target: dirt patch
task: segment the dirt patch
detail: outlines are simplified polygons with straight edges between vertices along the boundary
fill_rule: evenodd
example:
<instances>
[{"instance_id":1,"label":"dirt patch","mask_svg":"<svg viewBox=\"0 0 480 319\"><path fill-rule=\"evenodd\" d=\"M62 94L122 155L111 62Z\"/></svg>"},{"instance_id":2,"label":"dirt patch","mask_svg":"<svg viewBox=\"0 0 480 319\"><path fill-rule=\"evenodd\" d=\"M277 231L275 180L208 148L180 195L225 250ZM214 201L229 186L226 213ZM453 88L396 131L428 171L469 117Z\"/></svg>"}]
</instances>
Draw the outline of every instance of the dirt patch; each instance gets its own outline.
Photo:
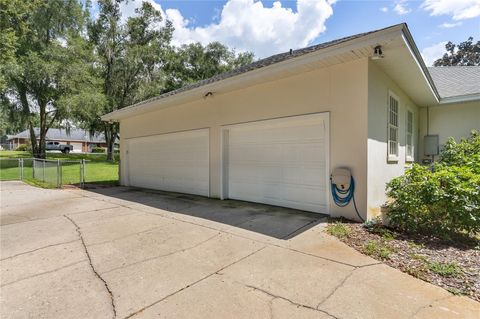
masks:
<instances>
[{"instance_id":1,"label":"dirt patch","mask_svg":"<svg viewBox=\"0 0 480 319\"><path fill-rule=\"evenodd\" d=\"M413 276L441 287L455 294L465 295L480 302L480 244L477 240L448 242L427 236L402 234L383 227L372 227L368 229L361 224L348 223L335 221L327 226L327 232L337 237L343 242L359 251Z\"/></svg>"}]
</instances>

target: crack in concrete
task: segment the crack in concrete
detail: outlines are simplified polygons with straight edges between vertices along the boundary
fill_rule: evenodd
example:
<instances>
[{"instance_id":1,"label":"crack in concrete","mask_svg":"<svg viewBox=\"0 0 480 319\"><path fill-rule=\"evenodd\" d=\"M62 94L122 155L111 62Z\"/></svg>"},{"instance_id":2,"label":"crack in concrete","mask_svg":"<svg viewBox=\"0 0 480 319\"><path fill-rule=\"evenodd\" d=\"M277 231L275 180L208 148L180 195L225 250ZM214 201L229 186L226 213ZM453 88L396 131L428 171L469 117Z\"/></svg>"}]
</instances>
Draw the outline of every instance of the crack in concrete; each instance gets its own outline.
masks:
<instances>
[{"instance_id":1,"label":"crack in concrete","mask_svg":"<svg viewBox=\"0 0 480 319\"><path fill-rule=\"evenodd\" d=\"M155 256L151 257L135 262L110 269L104 272L102 272L102 274L106 274L114 271L120 269L128 268L128 267L136 265L153 260L161 258L170 256L178 253L182 253L189 250L196 248L220 235L222 233L218 233L206 239L191 246L181 249L173 251L169 253Z\"/></svg>"},{"instance_id":2,"label":"crack in concrete","mask_svg":"<svg viewBox=\"0 0 480 319\"><path fill-rule=\"evenodd\" d=\"M240 282L237 282L240 284L245 285L244 286L261 292L273 298L272 301L276 299L280 299L288 302L293 305L315 311L323 313L333 318L338 319L337 317L331 314L324 310L315 308L308 305L302 304L291 300L285 297L278 295L276 295L264 289L251 285L244 284Z\"/></svg>"},{"instance_id":3,"label":"crack in concrete","mask_svg":"<svg viewBox=\"0 0 480 319\"><path fill-rule=\"evenodd\" d=\"M93 265L93 263L82 234L80 230L80 228L73 219L66 215L62 215L67 219L75 226L76 230L81 242L88 260L90 267L98 279L103 282L103 284L107 291L109 295L111 303L113 315L113 318L116 318L117 314L116 315L116 310L113 293L109 287L107 282L102 278Z\"/></svg>"},{"instance_id":4,"label":"crack in concrete","mask_svg":"<svg viewBox=\"0 0 480 319\"><path fill-rule=\"evenodd\" d=\"M52 247L69 244L80 240L78 239L74 240L73 240L65 242L53 244L45 246L28 251L20 253L7 257L0 259L0 261L2 261L15 258L20 256L28 254L41 250Z\"/></svg>"},{"instance_id":5,"label":"crack in concrete","mask_svg":"<svg viewBox=\"0 0 480 319\"><path fill-rule=\"evenodd\" d=\"M351 270L349 274L347 274L337 286L321 301L317 304L316 309L319 309L322 304L323 304L331 297L337 292L337 290L344 286L345 282L349 279L358 268L354 268L356 269Z\"/></svg>"},{"instance_id":6,"label":"crack in concrete","mask_svg":"<svg viewBox=\"0 0 480 319\"><path fill-rule=\"evenodd\" d=\"M140 309L124 317L124 319L127 319L137 315L147 309L173 296L181 292L182 291L191 287L214 275L219 273L229 267L250 257L267 247L265 246L262 247L237 260L209 274L190 284L185 286L178 290Z\"/></svg>"},{"instance_id":7,"label":"crack in concrete","mask_svg":"<svg viewBox=\"0 0 480 319\"><path fill-rule=\"evenodd\" d=\"M53 273L59 271L63 269L68 268L86 261L88 260L84 259L73 263L68 264L58 268L52 270L39 273L23 278L10 282L0 285L1 288L20 282L26 280L40 276L47 274Z\"/></svg>"},{"instance_id":8,"label":"crack in concrete","mask_svg":"<svg viewBox=\"0 0 480 319\"><path fill-rule=\"evenodd\" d=\"M355 267L356 269L365 268L378 265L383 264L385 263L379 261L377 262L376 262L369 264L358 266Z\"/></svg>"}]
</instances>

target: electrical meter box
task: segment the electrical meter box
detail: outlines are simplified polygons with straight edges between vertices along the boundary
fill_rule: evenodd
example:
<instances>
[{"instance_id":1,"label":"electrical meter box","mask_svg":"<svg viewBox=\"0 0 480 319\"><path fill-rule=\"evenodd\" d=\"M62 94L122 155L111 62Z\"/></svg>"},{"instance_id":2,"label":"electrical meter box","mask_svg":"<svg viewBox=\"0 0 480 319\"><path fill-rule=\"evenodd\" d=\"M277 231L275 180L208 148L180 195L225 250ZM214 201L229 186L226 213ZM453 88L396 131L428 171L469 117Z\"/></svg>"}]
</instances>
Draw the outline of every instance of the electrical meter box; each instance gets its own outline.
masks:
<instances>
[{"instance_id":1,"label":"electrical meter box","mask_svg":"<svg viewBox=\"0 0 480 319\"><path fill-rule=\"evenodd\" d=\"M431 156L440 154L439 153L439 136L437 135L428 135L424 136L424 155Z\"/></svg>"}]
</instances>

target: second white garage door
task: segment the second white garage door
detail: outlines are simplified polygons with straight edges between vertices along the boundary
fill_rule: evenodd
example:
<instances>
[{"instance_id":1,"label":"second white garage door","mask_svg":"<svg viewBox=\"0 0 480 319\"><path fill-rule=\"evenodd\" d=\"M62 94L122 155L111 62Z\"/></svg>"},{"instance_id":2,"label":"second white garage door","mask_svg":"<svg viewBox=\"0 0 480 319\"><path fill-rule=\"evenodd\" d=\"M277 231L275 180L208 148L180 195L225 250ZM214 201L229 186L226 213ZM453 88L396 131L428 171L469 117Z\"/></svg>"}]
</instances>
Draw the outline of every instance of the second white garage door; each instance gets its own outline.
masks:
<instances>
[{"instance_id":1,"label":"second white garage door","mask_svg":"<svg viewBox=\"0 0 480 319\"><path fill-rule=\"evenodd\" d=\"M229 198L269 204L322 213L328 213L328 114L316 114L255 122L226 127L224 131L224 196Z\"/></svg>"},{"instance_id":2,"label":"second white garage door","mask_svg":"<svg viewBox=\"0 0 480 319\"><path fill-rule=\"evenodd\" d=\"M73 143L73 142L69 144L73 146L73 150L72 152L78 153L83 152L82 143Z\"/></svg>"},{"instance_id":3,"label":"second white garage door","mask_svg":"<svg viewBox=\"0 0 480 319\"><path fill-rule=\"evenodd\" d=\"M169 191L209 196L209 129L203 129L189 131L127 139L127 170L129 185L134 186Z\"/></svg>"}]
</instances>

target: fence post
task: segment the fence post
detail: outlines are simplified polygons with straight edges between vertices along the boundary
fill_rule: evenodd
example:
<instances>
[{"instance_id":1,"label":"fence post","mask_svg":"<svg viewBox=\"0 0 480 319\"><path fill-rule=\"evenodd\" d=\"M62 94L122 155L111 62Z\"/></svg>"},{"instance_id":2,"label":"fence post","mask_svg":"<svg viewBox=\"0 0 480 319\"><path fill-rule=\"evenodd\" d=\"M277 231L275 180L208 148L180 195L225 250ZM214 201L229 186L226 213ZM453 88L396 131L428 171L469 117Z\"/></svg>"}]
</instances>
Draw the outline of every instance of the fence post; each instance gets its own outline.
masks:
<instances>
[{"instance_id":1,"label":"fence post","mask_svg":"<svg viewBox=\"0 0 480 319\"><path fill-rule=\"evenodd\" d=\"M84 168L85 160L83 159L81 160L80 169L80 182L82 189L84 186Z\"/></svg>"},{"instance_id":2,"label":"fence post","mask_svg":"<svg viewBox=\"0 0 480 319\"><path fill-rule=\"evenodd\" d=\"M43 160L43 172L42 181L45 182L45 160Z\"/></svg>"},{"instance_id":3,"label":"fence post","mask_svg":"<svg viewBox=\"0 0 480 319\"><path fill-rule=\"evenodd\" d=\"M84 159L82 159L83 163L83 182L85 185L86 176L87 172L86 171L86 160Z\"/></svg>"},{"instance_id":4,"label":"fence post","mask_svg":"<svg viewBox=\"0 0 480 319\"><path fill-rule=\"evenodd\" d=\"M24 175L23 171L24 165L23 158L22 158L20 159L19 160L20 176L20 180L23 181Z\"/></svg>"},{"instance_id":5,"label":"fence post","mask_svg":"<svg viewBox=\"0 0 480 319\"><path fill-rule=\"evenodd\" d=\"M59 188L62 188L63 182L63 174L62 167L62 163L59 159L58 165L59 169Z\"/></svg>"},{"instance_id":6,"label":"fence post","mask_svg":"<svg viewBox=\"0 0 480 319\"><path fill-rule=\"evenodd\" d=\"M57 188L60 188L60 159L57 159L57 175L56 173L57 177Z\"/></svg>"}]
</instances>

